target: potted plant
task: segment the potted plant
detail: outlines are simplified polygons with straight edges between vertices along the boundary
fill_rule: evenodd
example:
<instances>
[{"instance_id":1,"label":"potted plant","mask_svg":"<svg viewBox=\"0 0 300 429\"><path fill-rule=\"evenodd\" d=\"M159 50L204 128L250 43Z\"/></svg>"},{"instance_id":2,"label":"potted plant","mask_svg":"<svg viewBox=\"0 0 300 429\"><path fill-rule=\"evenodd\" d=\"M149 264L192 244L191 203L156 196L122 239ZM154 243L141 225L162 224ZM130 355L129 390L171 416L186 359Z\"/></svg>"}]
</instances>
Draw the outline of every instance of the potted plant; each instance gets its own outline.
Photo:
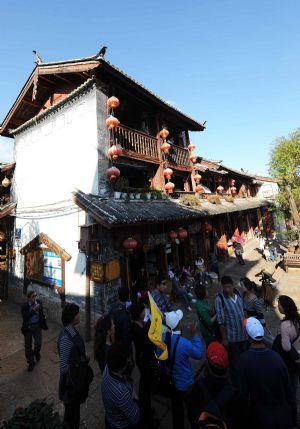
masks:
<instances>
[{"instance_id":1,"label":"potted plant","mask_svg":"<svg viewBox=\"0 0 300 429\"><path fill-rule=\"evenodd\" d=\"M143 189L137 188L135 190L135 199L138 200L141 198L141 194L142 190Z\"/></svg>"},{"instance_id":2,"label":"potted plant","mask_svg":"<svg viewBox=\"0 0 300 429\"><path fill-rule=\"evenodd\" d=\"M128 186L128 181L127 179L123 177L119 177L116 181L114 185L114 198L116 199L120 199L123 192L126 186Z\"/></svg>"},{"instance_id":3,"label":"potted plant","mask_svg":"<svg viewBox=\"0 0 300 429\"><path fill-rule=\"evenodd\" d=\"M135 199L134 188L130 187L127 188L127 192L129 195L129 200L133 200Z\"/></svg>"}]
</instances>

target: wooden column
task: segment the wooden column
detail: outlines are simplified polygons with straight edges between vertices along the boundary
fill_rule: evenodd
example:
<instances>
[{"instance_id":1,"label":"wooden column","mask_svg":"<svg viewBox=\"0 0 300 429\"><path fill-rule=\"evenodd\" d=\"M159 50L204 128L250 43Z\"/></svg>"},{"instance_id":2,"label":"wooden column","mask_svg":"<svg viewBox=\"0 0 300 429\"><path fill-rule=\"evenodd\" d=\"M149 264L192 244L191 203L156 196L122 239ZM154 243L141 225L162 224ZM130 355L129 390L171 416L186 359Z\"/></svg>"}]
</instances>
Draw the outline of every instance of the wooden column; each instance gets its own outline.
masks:
<instances>
[{"instance_id":1,"label":"wooden column","mask_svg":"<svg viewBox=\"0 0 300 429\"><path fill-rule=\"evenodd\" d=\"M178 245L176 243L172 243L172 247L173 263L175 268L177 271L180 267L179 266L179 260Z\"/></svg>"},{"instance_id":2,"label":"wooden column","mask_svg":"<svg viewBox=\"0 0 300 429\"><path fill-rule=\"evenodd\" d=\"M143 249L144 255L144 268L145 272L146 286L148 290L149 288L149 277L148 264L147 251L144 247Z\"/></svg>"},{"instance_id":3,"label":"wooden column","mask_svg":"<svg viewBox=\"0 0 300 429\"><path fill-rule=\"evenodd\" d=\"M91 245L90 241L87 242L86 263L86 277L85 298L85 339L88 343L91 339L91 318L90 287L90 261Z\"/></svg>"},{"instance_id":4,"label":"wooden column","mask_svg":"<svg viewBox=\"0 0 300 429\"><path fill-rule=\"evenodd\" d=\"M125 260L125 273L126 283L127 287L131 290L131 281L130 264L129 255L127 251L125 254L124 262Z\"/></svg>"},{"instance_id":5,"label":"wooden column","mask_svg":"<svg viewBox=\"0 0 300 429\"><path fill-rule=\"evenodd\" d=\"M261 230L263 230L263 223L262 216L260 208L257 209L258 224L258 228Z\"/></svg>"}]
</instances>

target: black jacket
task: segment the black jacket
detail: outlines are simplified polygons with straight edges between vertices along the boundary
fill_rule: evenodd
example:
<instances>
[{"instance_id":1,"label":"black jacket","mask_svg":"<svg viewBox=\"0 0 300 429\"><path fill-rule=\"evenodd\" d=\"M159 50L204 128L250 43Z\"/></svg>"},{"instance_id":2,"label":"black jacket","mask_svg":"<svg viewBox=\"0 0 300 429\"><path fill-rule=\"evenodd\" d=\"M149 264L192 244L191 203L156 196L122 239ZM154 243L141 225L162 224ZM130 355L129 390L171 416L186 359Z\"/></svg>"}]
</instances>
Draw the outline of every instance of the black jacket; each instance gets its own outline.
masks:
<instances>
[{"instance_id":1,"label":"black jacket","mask_svg":"<svg viewBox=\"0 0 300 429\"><path fill-rule=\"evenodd\" d=\"M22 326L22 330L24 330L28 329L30 318L33 316L34 312L34 311L30 306L28 301L24 303L21 308L21 312L23 320ZM43 309L42 302L39 300L37 300L37 303L40 304L39 311L39 322L41 323L46 320Z\"/></svg>"},{"instance_id":2,"label":"black jacket","mask_svg":"<svg viewBox=\"0 0 300 429\"><path fill-rule=\"evenodd\" d=\"M129 312L127 309L125 304L119 303L115 303L110 310L110 314L113 319L115 326L115 335L116 341L121 341L127 344L131 348L132 339L131 330L131 320Z\"/></svg>"}]
</instances>

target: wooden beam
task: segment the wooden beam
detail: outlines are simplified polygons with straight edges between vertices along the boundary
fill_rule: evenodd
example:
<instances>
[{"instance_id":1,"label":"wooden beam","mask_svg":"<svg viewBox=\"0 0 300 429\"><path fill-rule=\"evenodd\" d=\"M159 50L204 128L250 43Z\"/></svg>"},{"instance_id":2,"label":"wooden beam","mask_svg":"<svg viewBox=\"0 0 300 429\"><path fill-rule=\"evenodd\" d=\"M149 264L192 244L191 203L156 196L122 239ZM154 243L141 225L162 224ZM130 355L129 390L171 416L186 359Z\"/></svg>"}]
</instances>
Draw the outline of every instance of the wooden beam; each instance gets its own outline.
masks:
<instances>
[{"instance_id":1,"label":"wooden beam","mask_svg":"<svg viewBox=\"0 0 300 429\"><path fill-rule=\"evenodd\" d=\"M41 105L33 100L29 100L24 98L20 101L23 103L25 103L34 107L36 107L40 109L45 108L43 105Z\"/></svg>"},{"instance_id":2,"label":"wooden beam","mask_svg":"<svg viewBox=\"0 0 300 429\"><path fill-rule=\"evenodd\" d=\"M47 82L51 84L52 85L54 85L54 82L51 80L45 77L44 75L40 74L39 75L39 80L42 79Z\"/></svg>"},{"instance_id":3,"label":"wooden beam","mask_svg":"<svg viewBox=\"0 0 300 429\"><path fill-rule=\"evenodd\" d=\"M43 67L39 69L39 76L44 75L51 75L57 73L73 73L77 72L88 71L93 69L99 67L99 63L98 61L94 61L90 63L85 62L80 64L79 63L55 65L43 66Z\"/></svg>"},{"instance_id":4,"label":"wooden beam","mask_svg":"<svg viewBox=\"0 0 300 429\"><path fill-rule=\"evenodd\" d=\"M74 84L72 83L75 83L70 80L57 74L54 74L55 77L66 83L70 85Z\"/></svg>"}]
</instances>

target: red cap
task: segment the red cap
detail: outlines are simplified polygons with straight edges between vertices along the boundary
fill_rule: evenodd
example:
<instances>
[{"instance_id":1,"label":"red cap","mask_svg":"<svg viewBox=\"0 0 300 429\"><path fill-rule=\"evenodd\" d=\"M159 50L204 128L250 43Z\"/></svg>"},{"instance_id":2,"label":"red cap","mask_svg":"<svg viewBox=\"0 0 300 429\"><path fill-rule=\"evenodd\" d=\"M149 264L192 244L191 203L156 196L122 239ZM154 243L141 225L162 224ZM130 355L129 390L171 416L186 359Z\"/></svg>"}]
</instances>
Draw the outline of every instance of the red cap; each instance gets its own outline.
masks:
<instances>
[{"instance_id":1,"label":"red cap","mask_svg":"<svg viewBox=\"0 0 300 429\"><path fill-rule=\"evenodd\" d=\"M207 359L208 361L211 365L220 369L224 369L228 368L229 363L228 358L228 353L224 346L221 344L217 342L213 342L211 343L210 343L207 349Z\"/></svg>"}]
</instances>

